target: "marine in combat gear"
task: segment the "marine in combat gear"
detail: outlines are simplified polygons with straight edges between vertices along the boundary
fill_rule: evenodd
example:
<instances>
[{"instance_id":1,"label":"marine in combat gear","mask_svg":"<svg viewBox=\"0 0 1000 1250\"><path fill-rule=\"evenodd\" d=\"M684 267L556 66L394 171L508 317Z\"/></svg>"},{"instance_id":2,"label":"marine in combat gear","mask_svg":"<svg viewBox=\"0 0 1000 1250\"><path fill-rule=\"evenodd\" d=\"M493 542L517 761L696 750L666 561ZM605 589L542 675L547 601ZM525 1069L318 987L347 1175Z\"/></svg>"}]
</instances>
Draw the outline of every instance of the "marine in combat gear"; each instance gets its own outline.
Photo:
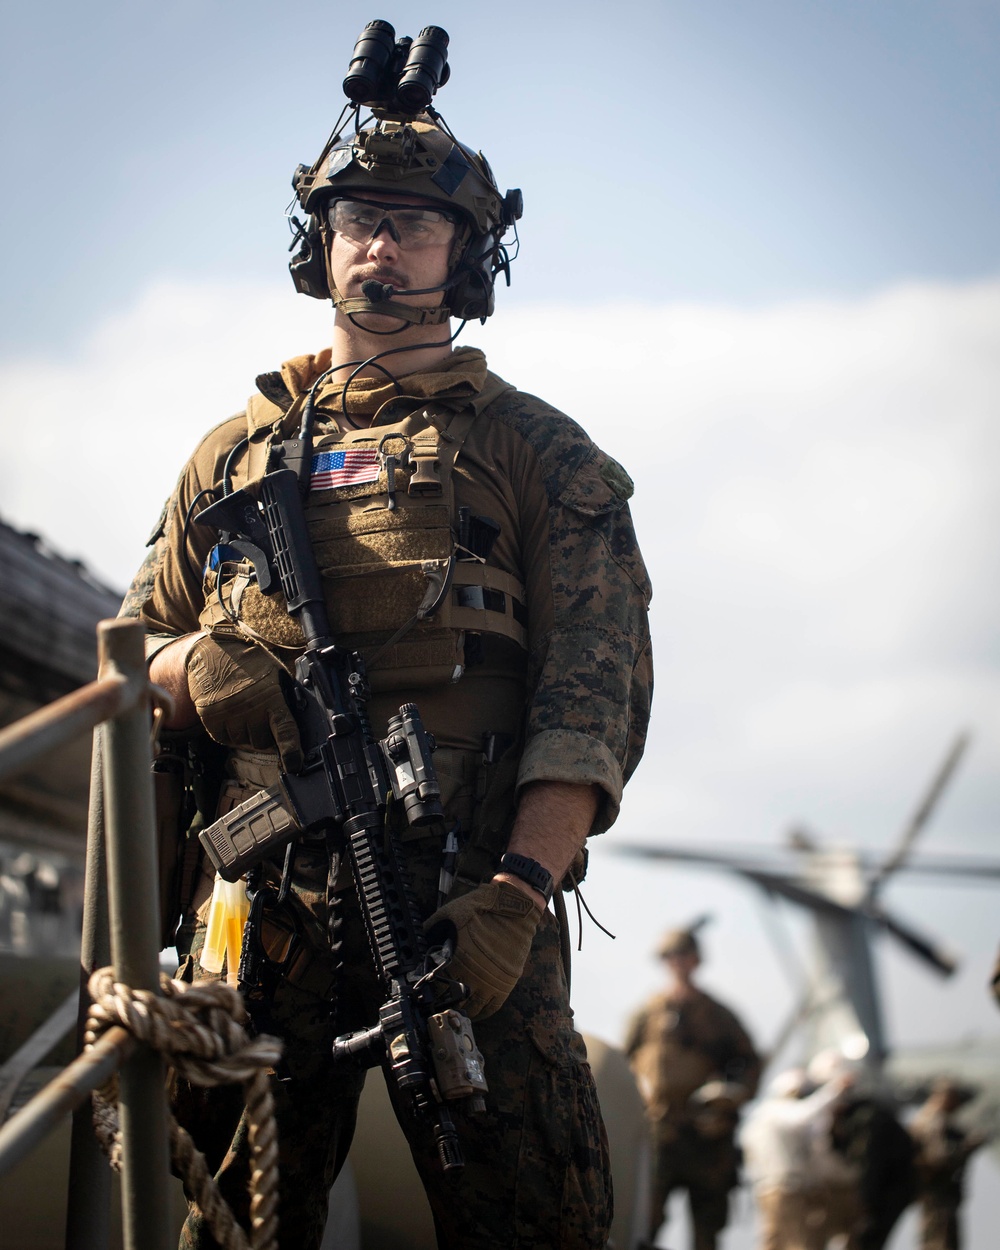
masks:
<instances>
[{"instance_id":1,"label":"marine in combat gear","mask_svg":"<svg viewBox=\"0 0 1000 1250\"><path fill-rule=\"evenodd\" d=\"M967 1167L972 1155L985 1143L986 1137L971 1130L958 1119L956 1113L975 1096L975 1090L943 1076L934 1085L929 1096L908 1127L917 1147L915 1160L920 1221L920 1250L960 1250L962 1243L960 1217L961 1204L964 1198Z\"/></svg>"},{"instance_id":2,"label":"marine in combat gear","mask_svg":"<svg viewBox=\"0 0 1000 1250\"><path fill-rule=\"evenodd\" d=\"M649 1241L651 1245L665 1220L665 1206L674 1190L686 1191L690 1210L694 1250L713 1250L728 1218L728 1195L739 1179L739 1153L735 1138L741 1106L756 1094L762 1063L745 1028L732 1011L699 988L692 979L701 962L700 942L691 928L679 928L666 933L657 950L671 981L633 1017L624 1044L646 1104L654 1153L649 1220Z\"/></svg>"},{"instance_id":3,"label":"marine in combat gear","mask_svg":"<svg viewBox=\"0 0 1000 1250\"><path fill-rule=\"evenodd\" d=\"M521 212L520 192L500 193L485 158L456 140L438 113L400 78L386 99L384 75L414 52L399 40L369 100L357 56L344 91L373 109L370 122L351 109L312 166L297 169L293 280L301 293L334 302L332 345L261 374L245 410L208 432L182 471L123 609L147 625L152 678L175 696L174 731L193 736L197 811L177 863L174 894L182 977L200 979L213 872L198 856L193 832L302 763L289 674L303 639L279 596L264 594L246 552L226 548L196 518L204 503L261 479L273 444L296 436L308 407L314 422L306 518L337 643L365 655L372 687L369 714L378 735L401 703L413 699L433 737L445 819L405 834L406 867L423 916L451 922L458 937L451 973L464 984L489 1087L485 1112L460 1124L465 1170L445 1180L429 1132L400 1113L444 1248L555 1247L604 1250L613 1213L607 1143L583 1042L573 1026L555 916L546 907L548 887L578 879L584 842L614 823L625 783L642 755L653 685L647 613L651 590L629 515L630 478L572 419L493 374L479 349L452 347L451 318L484 319L494 311L494 279L510 273L506 241ZM286 1054L274 1081L281 1149L280 1245L301 1250L320 1245L329 1186L347 1158L364 1073L332 1062L332 1039L373 1024L381 998L350 877L335 844L311 841L297 849L285 896L253 934L268 983L251 988L254 1026L284 1038ZM247 1225L248 1142L237 1094L178 1085L175 1103L242 1222ZM198 1208L192 1206L181 1241L190 1250L215 1246ZM278 893L283 864L280 854L264 861L264 882Z\"/></svg>"}]
</instances>

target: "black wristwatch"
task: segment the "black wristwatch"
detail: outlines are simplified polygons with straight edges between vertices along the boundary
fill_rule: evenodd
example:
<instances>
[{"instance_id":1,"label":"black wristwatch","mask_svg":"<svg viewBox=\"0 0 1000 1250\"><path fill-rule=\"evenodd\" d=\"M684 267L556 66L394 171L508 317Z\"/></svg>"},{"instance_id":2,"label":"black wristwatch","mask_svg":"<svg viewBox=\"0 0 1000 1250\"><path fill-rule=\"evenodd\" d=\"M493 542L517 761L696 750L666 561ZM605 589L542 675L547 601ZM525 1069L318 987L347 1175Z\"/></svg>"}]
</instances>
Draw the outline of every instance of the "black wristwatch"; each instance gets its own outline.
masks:
<instances>
[{"instance_id":1,"label":"black wristwatch","mask_svg":"<svg viewBox=\"0 0 1000 1250\"><path fill-rule=\"evenodd\" d=\"M536 860L516 853L508 852L502 855L500 862L500 871L521 879L542 895L547 905L553 895L554 885L552 874Z\"/></svg>"}]
</instances>

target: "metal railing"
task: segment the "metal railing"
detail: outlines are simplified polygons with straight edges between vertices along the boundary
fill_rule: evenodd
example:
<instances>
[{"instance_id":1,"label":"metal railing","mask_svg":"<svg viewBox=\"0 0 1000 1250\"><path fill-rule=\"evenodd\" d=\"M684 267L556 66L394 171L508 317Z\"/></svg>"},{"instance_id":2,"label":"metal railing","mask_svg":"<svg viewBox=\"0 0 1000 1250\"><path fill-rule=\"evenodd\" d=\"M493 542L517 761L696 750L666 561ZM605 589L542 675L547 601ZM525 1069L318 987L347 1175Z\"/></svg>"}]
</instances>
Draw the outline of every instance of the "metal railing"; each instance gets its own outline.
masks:
<instances>
[{"instance_id":1,"label":"metal railing","mask_svg":"<svg viewBox=\"0 0 1000 1250\"><path fill-rule=\"evenodd\" d=\"M86 1017L88 975L110 959L116 980L136 990L159 990L159 892L151 766L151 694L144 653L144 627L132 619L103 620L98 627L99 679L0 731L0 780L19 772L40 757L93 728L95 741L87 856L79 1021ZM70 1112L74 1112L66 1250L107 1245L110 1207L110 1170L97 1148L90 1122L89 1094L118 1071L122 1138L122 1219L125 1250L167 1250L173 1240L170 1216L168 1122L163 1059L122 1028L111 1028L0 1128L0 1177L23 1160Z\"/></svg>"}]
</instances>

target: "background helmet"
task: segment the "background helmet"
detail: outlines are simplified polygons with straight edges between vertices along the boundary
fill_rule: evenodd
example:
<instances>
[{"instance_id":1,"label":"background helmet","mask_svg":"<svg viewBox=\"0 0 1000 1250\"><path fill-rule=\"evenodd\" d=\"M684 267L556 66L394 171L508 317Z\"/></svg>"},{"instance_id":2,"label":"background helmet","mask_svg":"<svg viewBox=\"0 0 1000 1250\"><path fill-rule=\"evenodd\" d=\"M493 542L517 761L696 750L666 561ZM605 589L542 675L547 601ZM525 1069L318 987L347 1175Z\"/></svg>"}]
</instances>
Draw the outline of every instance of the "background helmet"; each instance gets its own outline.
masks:
<instances>
[{"instance_id":1,"label":"background helmet","mask_svg":"<svg viewBox=\"0 0 1000 1250\"><path fill-rule=\"evenodd\" d=\"M292 178L297 200L309 218L305 226L294 219L302 245L289 264L296 290L316 298L332 298L337 305L348 303L333 287L328 262L326 204L337 195L369 197L388 192L426 197L456 216L458 225L442 307L422 310L395 303L390 310L421 323L439 322L453 316L463 320L484 319L493 312L495 276L503 271L509 284L509 257L501 239L522 213L521 191L511 189L502 198L486 158L456 141L437 115L423 114L415 119L389 115L375 108L372 123L345 140L336 134L312 166L299 166ZM351 299L348 312L389 312L390 304Z\"/></svg>"},{"instance_id":2,"label":"background helmet","mask_svg":"<svg viewBox=\"0 0 1000 1250\"><path fill-rule=\"evenodd\" d=\"M700 957L701 952L699 944L693 928L674 928L667 931L660 940L656 950L658 956L665 959L677 955L686 955L691 954Z\"/></svg>"}]
</instances>

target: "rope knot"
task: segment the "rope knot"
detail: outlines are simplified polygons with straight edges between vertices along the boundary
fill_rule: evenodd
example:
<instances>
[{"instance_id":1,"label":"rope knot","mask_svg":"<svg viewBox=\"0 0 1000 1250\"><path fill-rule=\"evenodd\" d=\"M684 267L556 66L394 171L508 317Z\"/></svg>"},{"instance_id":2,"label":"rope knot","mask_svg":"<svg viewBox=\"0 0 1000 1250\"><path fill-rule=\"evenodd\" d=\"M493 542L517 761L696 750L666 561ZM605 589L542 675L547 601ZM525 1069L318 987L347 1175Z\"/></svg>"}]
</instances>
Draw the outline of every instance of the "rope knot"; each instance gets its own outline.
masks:
<instances>
[{"instance_id":1,"label":"rope knot","mask_svg":"<svg viewBox=\"0 0 1000 1250\"><path fill-rule=\"evenodd\" d=\"M239 993L225 982L206 981L190 984L161 975L159 993L131 988L115 980L112 968L95 970L87 985L92 1001L83 1041L89 1049L107 1029L118 1025L161 1054L180 1077L198 1086L242 1082L245 1089L252 1157L251 1196L251 1242L237 1224L188 1133L170 1117L171 1144L174 1162L224 1250L273 1250L277 1243L277 1135L269 1077L283 1052L281 1040L267 1035L252 1037L246 1031L248 1016ZM120 1167L120 1132L112 1104L117 1102L116 1090L96 1091L97 1109L96 1126L113 1166Z\"/></svg>"}]
</instances>

